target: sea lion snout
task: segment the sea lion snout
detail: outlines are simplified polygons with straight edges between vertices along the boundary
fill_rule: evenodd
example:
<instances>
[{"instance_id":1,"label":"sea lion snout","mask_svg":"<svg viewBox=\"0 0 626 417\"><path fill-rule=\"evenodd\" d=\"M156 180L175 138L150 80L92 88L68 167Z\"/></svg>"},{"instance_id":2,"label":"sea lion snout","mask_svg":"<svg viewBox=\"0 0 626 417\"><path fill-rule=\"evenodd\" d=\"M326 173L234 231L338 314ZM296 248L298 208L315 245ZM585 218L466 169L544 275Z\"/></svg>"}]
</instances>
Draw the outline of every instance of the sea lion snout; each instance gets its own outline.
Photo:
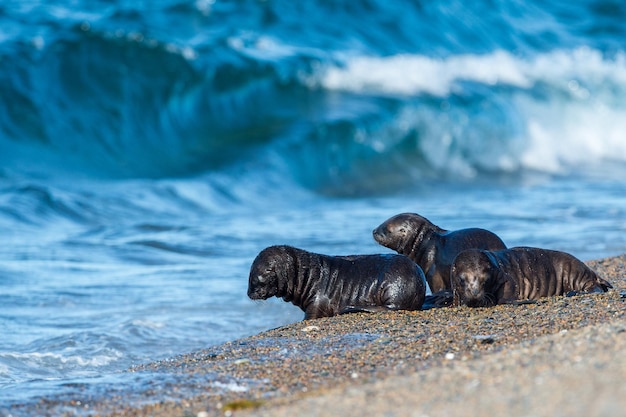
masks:
<instances>
[{"instance_id":1,"label":"sea lion snout","mask_svg":"<svg viewBox=\"0 0 626 417\"><path fill-rule=\"evenodd\" d=\"M384 230L381 230L382 226L379 226L372 231L373 236L376 241L379 242L384 239L385 233L384 235Z\"/></svg>"},{"instance_id":2,"label":"sea lion snout","mask_svg":"<svg viewBox=\"0 0 626 417\"><path fill-rule=\"evenodd\" d=\"M465 289L468 295L472 297L479 298L482 296L483 290L482 284L478 277L473 275L469 275L471 276L466 276L466 280Z\"/></svg>"},{"instance_id":3,"label":"sea lion snout","mask_svg":"<svg viewBox=\"0 0 626 417\"><path fill-rule=\"evenodd\" d=\"M264 299L264 295L263 293L265 292L263 286L259 285L259 281L260 282L258 277L255 278L251 277L250 281L249 279L249 284L247 294L250 299L255 300Z\"/></svg>"},{"instance_id":4,"label":"sea lion snout","mask_svg":"<svg viewBox=\"0 0 626 417\"><path fill-rule=\"evenodd\" d=\"M458 273L455 278L456 285L459 291L463 294L465 298L479 298L482 294L482 289L476 276L465 273Z\"/></svg>"},{"instance_id":5,"label":"sea lion snout","mask_svg":"<svg viewBox=\"0 0 626 417\"><path fill-rule=\"evenodd\" d=\"M373 236L375 241L384 246L387 246L391 244L395 241L399 241L405 237L407 233L407 227L402 224L399 224L391 219L383 223L373 230Z\"/></svg>"}]
</instances>

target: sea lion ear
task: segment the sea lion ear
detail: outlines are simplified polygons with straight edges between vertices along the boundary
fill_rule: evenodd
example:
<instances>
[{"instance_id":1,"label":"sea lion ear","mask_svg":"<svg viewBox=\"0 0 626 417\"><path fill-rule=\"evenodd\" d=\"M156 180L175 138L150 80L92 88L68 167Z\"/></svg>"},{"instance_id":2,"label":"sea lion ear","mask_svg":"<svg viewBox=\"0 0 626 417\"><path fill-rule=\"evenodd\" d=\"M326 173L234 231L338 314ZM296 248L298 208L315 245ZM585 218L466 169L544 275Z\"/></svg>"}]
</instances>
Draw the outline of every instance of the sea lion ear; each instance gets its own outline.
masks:
<instances>
[{"instance_id":1,"label":"sea lion ear","mask_svg":"<svg viewBox=\"0 0 626 417\"><path fill-rule=\"evenodd\" d=\"M517 300L517 283L510 275L499 270L496 278L499 286L502 290L502 300Z\"/></svg>"},{"instance_id":2,"label":"sea lion ear","mask_svg":"<svg viewBox=\"0 0 626 417\"><path fill-rule=\"evenodd\" d=\"M498 270L496 275L496 279L498 283L502 285L507 283L510 279L510 277L506 274L500 270Z\"/></svg>"}]
</instances>

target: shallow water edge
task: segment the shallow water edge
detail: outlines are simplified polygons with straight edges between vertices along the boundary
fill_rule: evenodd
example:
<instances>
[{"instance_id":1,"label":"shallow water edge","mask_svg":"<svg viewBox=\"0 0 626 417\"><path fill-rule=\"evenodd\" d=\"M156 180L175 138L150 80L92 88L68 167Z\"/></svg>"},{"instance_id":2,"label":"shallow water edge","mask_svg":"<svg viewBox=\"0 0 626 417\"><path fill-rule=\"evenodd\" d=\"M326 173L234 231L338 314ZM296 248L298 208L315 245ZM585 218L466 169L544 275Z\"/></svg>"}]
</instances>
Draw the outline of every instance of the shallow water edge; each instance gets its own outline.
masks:
<instances>
[{"instance_id":1,"label":"shallow water edge","mask_svg":"<svg viewBox=\"0 0 626 417\"><path fill-rule=\"evenodd\" d=\"M43 415L163 415L195 415L202 412L217 416L242 404L253 404L252 407L278 405L338 386L360 386L393 376L401 376L438 368L445 369L456 361L482 360L495 353L540 343L543 338L610 323L623 330L626 313L626 254L587 263L615 286L606 294L545 298L534 304L475 309L465 307L432 309L425 311L367 314L359 313L296 323L189 354L140 366L113 376L109 383L96 386L76 385L73 393L30 401L1 411L15 416L30 415L34 412Z\"/></svg>"}]
</instances>

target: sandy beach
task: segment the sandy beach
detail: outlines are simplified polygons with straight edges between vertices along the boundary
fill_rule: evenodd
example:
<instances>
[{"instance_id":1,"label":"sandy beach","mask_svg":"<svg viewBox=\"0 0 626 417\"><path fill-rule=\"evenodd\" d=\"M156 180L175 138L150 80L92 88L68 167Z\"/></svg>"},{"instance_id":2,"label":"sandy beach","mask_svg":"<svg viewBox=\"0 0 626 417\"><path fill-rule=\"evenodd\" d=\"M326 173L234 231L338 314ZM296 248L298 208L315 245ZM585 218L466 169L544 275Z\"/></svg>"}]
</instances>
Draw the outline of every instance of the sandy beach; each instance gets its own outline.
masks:
<instances>
[{"instance_id":1,"label":"sandy beach","mask_svg":"<svg viewBox=\"0 0 626 417\"><path fill-rule=\"evenodd\" d=\"M622 416L626 407L626 255L588 262L598 273L612 283L614 289L605 294L547 298L531 304L498 306L494 308L449 307L423 311L368 314L360 313L296 323L246 338L167 360L139 366L121 375L122 379L141 381L130 391L114 387L94 393L87 389L81 398L51 398L1 411L3 415L196 416L353 416L469 416L492 415L523 416ZM152 379L147 382L141 379L147 370Z\"/></svg>"}]
</instances>

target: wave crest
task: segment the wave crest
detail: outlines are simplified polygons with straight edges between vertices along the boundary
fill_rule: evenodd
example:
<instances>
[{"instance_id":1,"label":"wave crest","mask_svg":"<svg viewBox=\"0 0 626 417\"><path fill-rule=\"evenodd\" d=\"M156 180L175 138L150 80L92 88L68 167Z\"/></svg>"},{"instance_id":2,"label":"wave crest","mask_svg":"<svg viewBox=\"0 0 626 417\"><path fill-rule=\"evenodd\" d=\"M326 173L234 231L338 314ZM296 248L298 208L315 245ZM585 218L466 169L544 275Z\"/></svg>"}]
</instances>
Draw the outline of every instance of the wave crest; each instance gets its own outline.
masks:
<instances>
[{"instance_id":1,"label":"wave crest","mask_svg":"<svg viewBox=\"0 0 626 417\"><path fill-rule=\"evenodd\" d=\"M47 176L81 173L90 176L159 178L192 175L246 165L291 176L306 188L329 193L348 194L377 192L413 184L425 178L468 180L483 176L515 175L528 171L567 172L582 164L600 164L607 160L626 163L626 141L622 141L626 108L621 98L626 92L626 57L622 51L610 56L596 49L583 48L516 55L499 48L490 53L437 56L403 53L386 56L327 50L287 43L274 36L243 32L190 43L159 42L139 33L98 30L89 25L77 24L70 31L40 43L18 45L12 60L0 60L0 98L13 104L0 110L0 160L5 170Z\"/></svg>"},{"instance_id":2,"label":"wave crest","mask_svg":"<svg viewBox=\"0 0 626 417\"><path fill-rule=\"evenodd\" d=\"M481 176L520 174L526 172L565 173L611 161L626 164L626 141L622 140L626 121L626 107L619 98L626 92L626 58L621 53L609 58L595 50L581 48L570 51L556 51L526 59L501 51L483 55L453 56L447 59L436 59L422 56L358 57L346 60L345 65L327 68L312 83L320 88L358 96L364 101L387 100L398 105L361 117L368 122L355 121L353 129L338 128L341 124L331 122L324 126L329 144L325 153L343 154L350 163L335 157L324 161L333 165L308 168L306 172L316 172L318 178L326 173L325 183L341 177L350 183L351 174L361 170L359 181L366 190L368 182L391 177L398 178L406 185L426 177L468 180ZM310 141L323 149L323 141L314 136Z\"/></svg>"}]
</instances>

